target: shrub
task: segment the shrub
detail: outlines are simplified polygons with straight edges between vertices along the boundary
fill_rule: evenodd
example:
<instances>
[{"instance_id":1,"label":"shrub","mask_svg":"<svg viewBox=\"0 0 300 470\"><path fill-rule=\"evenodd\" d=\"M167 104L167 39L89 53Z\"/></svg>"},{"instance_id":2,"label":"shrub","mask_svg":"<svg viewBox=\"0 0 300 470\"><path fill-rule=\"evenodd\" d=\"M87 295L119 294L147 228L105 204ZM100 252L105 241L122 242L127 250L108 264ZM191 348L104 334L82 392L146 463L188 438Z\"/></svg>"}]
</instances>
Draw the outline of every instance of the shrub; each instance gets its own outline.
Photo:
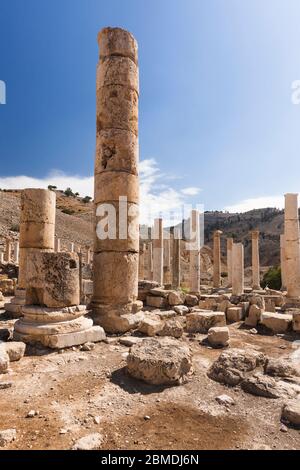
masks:
<instances>
[{"instance_id":1,"label":"shrub","mask_svg":"<svg viewBox=\"0 0 300 470\"><path fill-rule=\"evenodd\" d=\"M83 203L88 203L93 199L91 197L87 196L85 196L82 200Z\"/></svg>"},{"instance_id":2,"label":"shrub","mask_svg":"<svg viewBox=\"0 0 300 470\"><path fill-rule=\"evenodd\" d=\"M71 188L68 187L64 192L64 194L68 197L73 197L75 196Z\"/></svg>"},{"instance_id":3,"label":"shrub","mask_svg":"<svg viewBox=\"0 0 300 470\"><path fill-rule=\"evenodd\" d=\"M57 186L53 185L48 185L48 189L52 191L53 191L57 189Z\"/></svg>"},{"instance_id":4,"label":"shrub","mask_svg":"<svg viewBox=\"0 0 300 470\"><path fill-rule=\"evenodd\" d=\"M275 290L280 290L282 284L281 275L281 268L279 267L271 267L265 274L262 281L262 286L263 288L268 287Z\"/></svg>"}]
</instances>

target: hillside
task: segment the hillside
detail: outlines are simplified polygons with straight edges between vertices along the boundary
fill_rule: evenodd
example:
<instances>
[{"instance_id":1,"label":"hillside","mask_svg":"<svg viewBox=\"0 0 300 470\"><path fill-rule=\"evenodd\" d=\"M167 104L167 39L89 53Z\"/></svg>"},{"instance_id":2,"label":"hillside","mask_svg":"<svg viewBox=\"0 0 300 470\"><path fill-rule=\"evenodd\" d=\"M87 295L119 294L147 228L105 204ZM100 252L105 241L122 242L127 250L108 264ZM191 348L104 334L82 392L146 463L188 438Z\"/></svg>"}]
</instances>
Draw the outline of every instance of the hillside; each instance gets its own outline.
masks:
<instances>
[{"instance_id":1,"label":"hillside","mask_svg":"<svg viewBox=\"0 0 300 470\"><path fill-rule=\"evenodd\" d=\"M212 236L215 229L223 230L222 245L222 255L226 258L226 237L233 236L235 241L243 241L245 248L245 266L251 266L251 230L257 229L261 232L260 245L261 266L278 265L280 258L280 235L283 231L283 212L276 209L268 208L266 209L253 210L246 213L235 214L220 212L206 212L204 219L205 244L212 248ZM62 246L67 248L70 242L88 246L92 246L93 234L93 202L84 203L82 199L78 197L67 196L61 191L56 191L57 199L56 230L56 236L62 239ZM0 191L0 246L3 242L3 238L7 236L14 239L18 238L20 201L20 191Z\"/></svg>"}]
</instances>

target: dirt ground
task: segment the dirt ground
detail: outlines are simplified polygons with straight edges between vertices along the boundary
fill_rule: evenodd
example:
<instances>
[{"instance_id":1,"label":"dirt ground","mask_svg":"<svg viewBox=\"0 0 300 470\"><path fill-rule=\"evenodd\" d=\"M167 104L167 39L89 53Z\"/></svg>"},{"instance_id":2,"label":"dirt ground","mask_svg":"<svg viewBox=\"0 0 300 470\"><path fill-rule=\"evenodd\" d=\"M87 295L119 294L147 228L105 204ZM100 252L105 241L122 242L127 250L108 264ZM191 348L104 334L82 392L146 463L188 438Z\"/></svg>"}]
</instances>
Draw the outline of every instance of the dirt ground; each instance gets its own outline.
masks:
<instances>
[{"instance_id":1,"label":"dirt ground","mask_svg":"<svg viewBox=\"0 0 300 470\"><path fill-rule=\"evenodd\" d=\"M282 433L280 419L283 400L257 397L245 393L239 388L228 388L209 379L206 374L208 368L221 352L200 344L205 335L198 335L194 338L184 337L183 341L188 342L193 352L193 372L184 385L171 387L162 387L146 385L128 377L124 369L129 348L118 344L118 338L110 338L108 343L98 343L93 351L85 352L75 348L61 353L32 348L21 361L11 363L11 373L0 376L0 381L13 381L12 387L0 391L0 430L15 428L17 432L17 439L5 449L70 449L78 438L96 432L101 433L105 439L102 449L170 449L300 449L300 431L290 428ZM294 352L292 338L274 336L252 335L238 324L230 325L231 347L252 348L273 357L285 357ZM228 408L216 402L216 397L224 393L234 398L236 404ZM12 326L13 322L0 313L0 328ZM32 418L26 417L31 409L39 413Z\"/></svg>"}]
</instances>

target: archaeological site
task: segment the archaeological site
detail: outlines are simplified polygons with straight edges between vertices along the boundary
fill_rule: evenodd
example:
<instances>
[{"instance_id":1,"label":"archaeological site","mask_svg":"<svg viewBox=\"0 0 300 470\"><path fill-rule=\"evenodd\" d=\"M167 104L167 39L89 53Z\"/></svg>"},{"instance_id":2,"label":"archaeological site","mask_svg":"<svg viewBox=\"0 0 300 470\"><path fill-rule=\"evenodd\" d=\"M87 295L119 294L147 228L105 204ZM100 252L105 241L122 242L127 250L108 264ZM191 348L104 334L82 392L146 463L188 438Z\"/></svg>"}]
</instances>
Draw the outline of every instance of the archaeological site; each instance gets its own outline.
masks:
<instances>
[{"instance_id":1,"label":"archaeological site","mask_svg":"<svg viewBox=\"0 0 300 470\"><path fill-rule=\"evenodd\" d=\"M0 451L43 450L100 451L300 450L300 231L299 231L299 199L294 183L277 185L278 203L249 207L247 210L231 210L226 193L235 195L237 201L245 197L238 194L242 186L254 192L261 178L249 177L242 161L239 169L225 152L212 171L211 183L196 197L196 185L204 185L210 159L200 152L201 170L194 168L191 149L180 155L182 178L185 170L193 177L193 186L170 192L178 164L175 145L166 159L158 182L158 170L152 160L140 156L140 147L159 148L162 132L173 138L167 125L159 133L156 114L149 111L153 102L162 98L160 76L145 61L156 62L159 45L151 47L151 41L164 41L152 35L150 41L143 40L142 30L133 35L127 27L102 27L101 15L85 37L83 24L77 31L85 51L76 66L77 50L69 61L68 57L57 59L65 71L71 88L56 91L61 98L73 92L72 76L90 64L90 52L93 52L94 69L89 70L83 95L93 96L94 109L88 109L74 132L65 118L58 118L49 135L38 136L41 126L39 113L35 116L36 141L15 159L26 160L41 138L56 153L55 145L70 145L72 156L65 159L80 160L82 172L87 175L94 160L94 175L87 179L88 189L74 191L69 186L66 190L59 172L50 179L39 179L33 160L28 160L26 177L19 176L8 186L10 170L6 170L5 148L1 148L0 188ZM161 113L173 123L173 114L179 113L183 133L199 138L186 108L180 109L181 98L173 91L173 103L167 112L163 107ZM191 64L179 66L179 76L193 74L193 61L207 53L204 47L191 43L190 50L183 50ZM80 154L81 125L96 118L96 125L85 134L95 155ZM13 85L7 81L7 104L0 106L0 124L13 99ZM37 165L58 166L38 149ZM71 103L68 101L70 122L79 118L75 110L77 89ZM282 172L295 173L282 147ZM205 203L210 191L222 210L209 210L212 204ZM32 94L38 80L38 68L32 77L32 88L22 93ZM57 117L64 105L41 101L41 108L58 106ZM256 172L264 172L264 163L250 161ZM22 111L16 126L29 128ZM49 47L37 43L37 60ZM202 91L199 75L199 93L204 106L209 93ZM264 174L264 187L272 178L272 169ZM13 141L22 140L15 132L5 131ZM157 184L157 194L145 182L148 170L150 185ZM50 49L48 61L63 52ZM199 119L206 121L205 110L198 109ZM177 52L167 43L171 59ZM64 169L64 155L60 148L59 159ZM183 86L193 107L186 81ZM146 198L151 218L145 216ZM25 174L22 165L14 174ZM215 126L228 126L216 119ZM96 42L95 24L100 30ZM243 142L253 150L253 142ZM176 60L182 60L182 47ZM76 190L75 178L69 184ZM226 140L221 133L215 139Z\"/></svg>"}]
</instances>

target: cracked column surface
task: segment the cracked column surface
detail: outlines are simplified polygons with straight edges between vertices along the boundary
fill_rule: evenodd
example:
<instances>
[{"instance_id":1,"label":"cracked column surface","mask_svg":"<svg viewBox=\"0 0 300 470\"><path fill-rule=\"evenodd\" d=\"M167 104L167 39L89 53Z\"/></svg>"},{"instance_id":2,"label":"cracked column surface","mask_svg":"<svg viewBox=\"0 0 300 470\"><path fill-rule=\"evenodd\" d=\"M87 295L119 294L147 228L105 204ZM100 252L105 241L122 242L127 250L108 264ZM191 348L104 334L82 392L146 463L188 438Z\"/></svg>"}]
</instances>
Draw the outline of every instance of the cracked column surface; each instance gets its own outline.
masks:
<instances>
[{"instance_id":1,"label":"cracked column surface","mask_svg":"<svg viewBox=\"0 0 300 470\"><path fill-rule=\"evenodd\" d=\"M284 234L281 234L280 237L280 253L281 273L281 290L286 290L286 265L285 246L285 238Z\"/></svg>"},{"instance_id":2,"label":"cracked column surface","mask_svg":"<svg viewBox=\"0 0 300 470\"><path fill-rule=\"evenodd\" d=\"M94 321L105 328L107 332L121 332L129 330L134 320L130 317L141 308L141 303L137 301L138 289L139 241L139 219L138 215L139 193L138 162L138 104L139 94L138 49L137 42L131 33L119 28L104 28L98 35L100 54L97 70L97 83L96 87L97 97L97 123L95 169L95 188L94 192L95 212L94 265L94 292L92 305Z\"/></svg>"},{"instance_id":3,"label":"cracked column surface","mask_svg":"<svg viewBox=\"0 0 300 470\"><path fill-rule=\"evenodd\" d=\"M284 230L285 252L285 263L286 271L285 269L286 280L287 296L291 298L300 298L300 263L299 240L299 227L298 204L298 194L292 194L290 193L285 195L285 212L284 216L285 224Z\"/></svg>"}]
</instances>

